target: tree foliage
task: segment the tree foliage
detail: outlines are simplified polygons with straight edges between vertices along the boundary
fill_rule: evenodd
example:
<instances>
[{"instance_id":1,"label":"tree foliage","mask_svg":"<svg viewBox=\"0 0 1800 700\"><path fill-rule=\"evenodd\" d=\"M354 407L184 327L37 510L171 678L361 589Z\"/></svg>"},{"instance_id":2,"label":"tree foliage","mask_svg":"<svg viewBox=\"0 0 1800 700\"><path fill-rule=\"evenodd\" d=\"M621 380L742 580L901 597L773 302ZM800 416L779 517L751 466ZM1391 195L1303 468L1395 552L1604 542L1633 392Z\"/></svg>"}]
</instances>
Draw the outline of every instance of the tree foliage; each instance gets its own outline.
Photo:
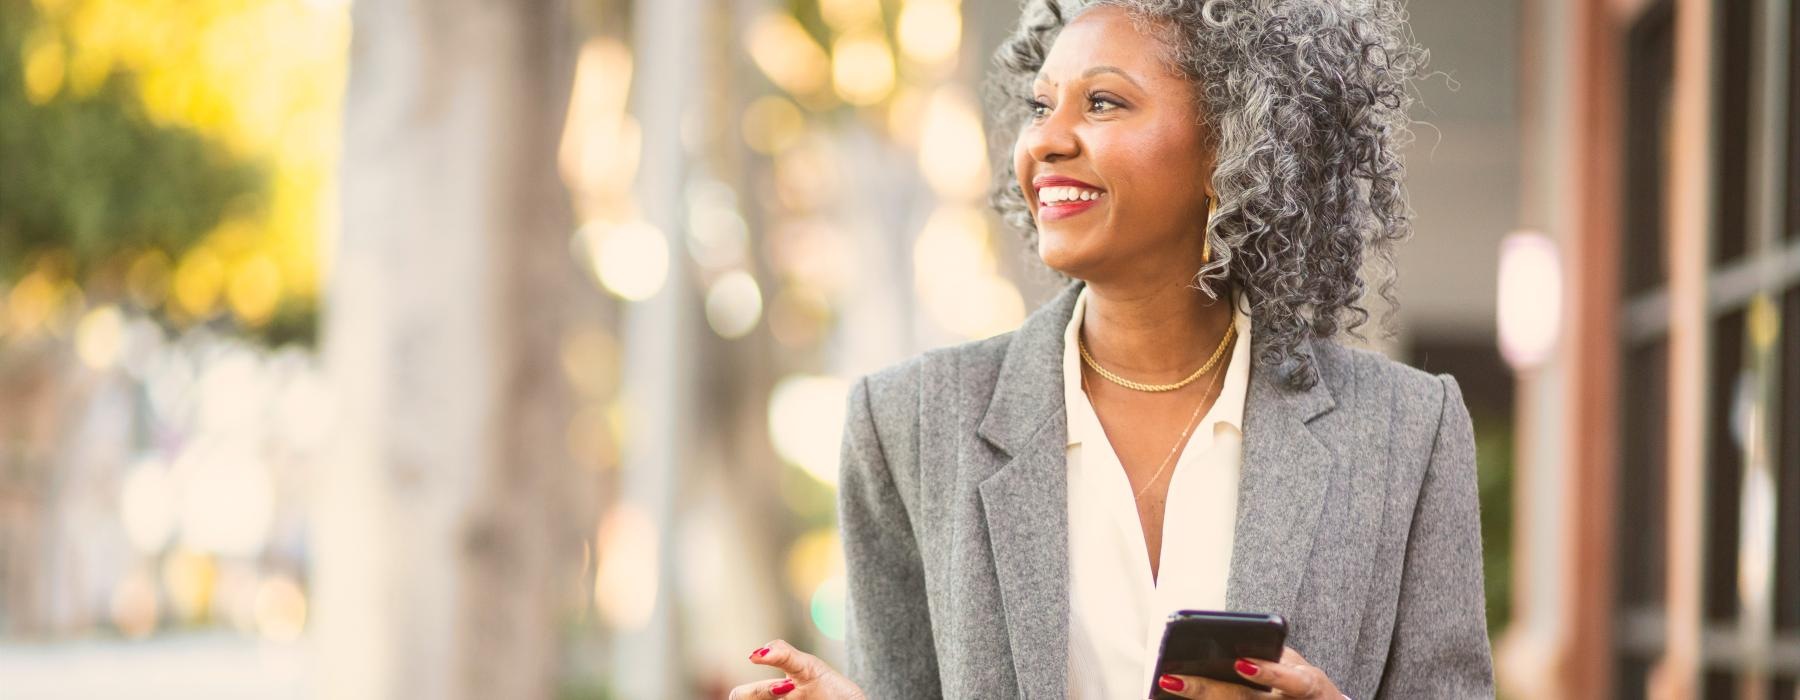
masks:
<instances>
[{"instance_id":1,"label":"tree foliage","mask_svg":"<svg viewBox=\"0 0 1800 700\"><path fill-rule=\"evenodd\" d=\"M261 206L267 176L263 166L229 152L219 140L182 125L156 123L147 112L129 73L109 70L97 89L83 96L63 89L40 103L27 91L27 62L48 61L51 67L32 66L38 72L59 72L68 54L58 28L43 21L31 3L20 0L0 0L0 279L14 278L35 253L59 251L71 254L78 276L110 257L151 248L177 258L231 215L249 215Z\"/></svg>"}]
</instances>

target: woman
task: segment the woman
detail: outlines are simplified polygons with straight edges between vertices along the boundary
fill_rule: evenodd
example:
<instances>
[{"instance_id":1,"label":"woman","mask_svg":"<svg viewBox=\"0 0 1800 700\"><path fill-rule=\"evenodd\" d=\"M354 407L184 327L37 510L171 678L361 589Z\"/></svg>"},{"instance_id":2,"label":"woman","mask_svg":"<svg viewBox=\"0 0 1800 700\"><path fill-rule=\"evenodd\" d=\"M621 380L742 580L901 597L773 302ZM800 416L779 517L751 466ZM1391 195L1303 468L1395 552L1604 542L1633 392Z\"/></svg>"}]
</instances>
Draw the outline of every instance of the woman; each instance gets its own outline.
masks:
<instances>
[{"instance_id":1,"label":"woman","mask_svg":"<svg viewBox=\"0 0 1800 700\"><path fill-rule=\"evenodd\" d=\"M785 671L785 678L740 686L732 698L1089 698L1200 697L1490 697L1494 691L1485 622L1472 426L1457 383L1336 342L1365 321L1363 266L1371 256L1392 303L1391 245L1410 234L1397 149L1406 130L1407 84L1423 62L1392 0L1102 0L1069 10L1054 1L1028 7L1019 30L998 52L1003 123L1019 127L1011 167L996 202L1069 285L1010 334L927 353L864 378L850 392L839 501L848 570L847 675L777 639L750 659ZM1270 692L1198 677L1153 675L1160 633L1169 611L1184 608L1274 612L1289 620L1287 647L1276 659L1238 659L1237 672Z\"/></svg>"}]
</instances>

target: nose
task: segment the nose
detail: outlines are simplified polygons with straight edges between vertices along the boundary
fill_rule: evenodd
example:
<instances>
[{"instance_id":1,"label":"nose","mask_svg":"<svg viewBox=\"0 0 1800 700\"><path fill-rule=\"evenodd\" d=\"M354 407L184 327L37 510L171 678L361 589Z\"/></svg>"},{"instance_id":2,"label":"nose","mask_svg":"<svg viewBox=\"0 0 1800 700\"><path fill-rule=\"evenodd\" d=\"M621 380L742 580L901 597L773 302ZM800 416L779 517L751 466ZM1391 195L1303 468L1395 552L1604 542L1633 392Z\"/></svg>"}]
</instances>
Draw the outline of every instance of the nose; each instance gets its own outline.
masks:
<instances>
[{"instance_id":1,"label":"nose","mask_svg":"<svg viewBox=\"0 0 1800 700\"><path fill-rule=\"evenodd\" d=\"M1029 125L1025 128L1020 137L1027 152L1034 161L1045 163L1051 163L1075 157L1081 152L1081 144L1073 128L1072 118L1076 116L1069 110L1054 110L1041 123Z\"/></svg>"}]
</instances>

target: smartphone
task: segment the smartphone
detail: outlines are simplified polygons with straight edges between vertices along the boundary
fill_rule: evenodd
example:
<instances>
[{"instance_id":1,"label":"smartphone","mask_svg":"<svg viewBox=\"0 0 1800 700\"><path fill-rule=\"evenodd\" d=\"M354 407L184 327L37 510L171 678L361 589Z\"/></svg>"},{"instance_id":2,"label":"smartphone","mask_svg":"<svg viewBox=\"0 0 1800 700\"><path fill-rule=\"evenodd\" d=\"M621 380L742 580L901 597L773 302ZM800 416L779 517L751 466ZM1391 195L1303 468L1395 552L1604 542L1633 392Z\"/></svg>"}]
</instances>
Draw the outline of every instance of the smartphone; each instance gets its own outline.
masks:
<instances>
[{"instance_id":1,"label":"smartphone","mask_svg":"<svg viewBox=\"0 0 1800 700\"><path fill-rule=\"evenodd\" d=\"M1157 700L1179 698L1158 687L1155 680L1165 674L1196 676L1233 683L1266 692L1270 687L1242 678L1233 667L1237 658L1278 660L1282 657L1288 625L1282 616L1273 614L1194 610L1179 610L1169 616L1160 646L1150 697Z\"/></svg>"}]
</instances>

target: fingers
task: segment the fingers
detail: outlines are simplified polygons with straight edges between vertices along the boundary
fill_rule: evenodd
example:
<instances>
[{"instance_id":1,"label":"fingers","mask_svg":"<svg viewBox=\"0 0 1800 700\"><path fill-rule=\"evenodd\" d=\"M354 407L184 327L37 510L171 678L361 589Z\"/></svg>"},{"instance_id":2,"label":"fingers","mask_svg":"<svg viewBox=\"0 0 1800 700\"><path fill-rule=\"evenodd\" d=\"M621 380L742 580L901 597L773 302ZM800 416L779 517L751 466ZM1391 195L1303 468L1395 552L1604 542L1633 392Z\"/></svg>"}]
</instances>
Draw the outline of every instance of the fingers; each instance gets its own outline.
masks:
<instances>
[{"instance_id":1,"label":"fingers","mask_svg":"<svg viewBox=\"0 0 1800 700\"><path fill-rule=\"evenodd\" d=\"M799 650L783 640L777 639L752 653L750 659L754 663L775 667L783 671L794 681L801 684L817 679L830 671L823 661L812 655Z\"/></svg>"},{"instance_id":2,"label":"fingers","mask_svg":"<svg viewBox=\"0 0 1800 700\"><path fill-rule=\"evenodd\" d=\"M1166 674L1158 677L1158 687L1167 692L1185 698L1198 698L1205 697L1199 693L1204 692L1200 684L1204 679L1192 676Z\"/></svg>"},{"instance_id":3,"label":"fingers","mask_svg":"<svg viewBox=\"0 0 1800 700\"><path fill-rule=\"evenodd\" d=\"M1203 677L1171 674L1166 674L1158 677L1158 687L1166 692L1182 698L1217 700L1243 697L1247 697L1247 692L1254 692L1242 686L1227 683Z\"/></svg>"},{"instance_id":4,"label":"fingers","mask_svg":"<svg viewBox=\"0 0 1800 700\"><path fill-rule=\"evenodd\" d=\"M782 678L746 684L735 687L728 696L728 700L771 700L782 697L792 692L796 686L792 679Z\"/></svg>"},{"instance_id":5,"label":"fingers","mask_svg":"<svg viewBox=\"0 0 1800 700\"><path fill-rule=\"evenodd\" d=\"M1234 665L1236 671L1245 678L1267 686L1279 696L1306 698L1318 697L1328 689L1335 687L1320 669L1305 663L1305 659L1288 647L1284 650L1282 662L1257 659L1238 659Z\"/></svg>"}]
</instances>

